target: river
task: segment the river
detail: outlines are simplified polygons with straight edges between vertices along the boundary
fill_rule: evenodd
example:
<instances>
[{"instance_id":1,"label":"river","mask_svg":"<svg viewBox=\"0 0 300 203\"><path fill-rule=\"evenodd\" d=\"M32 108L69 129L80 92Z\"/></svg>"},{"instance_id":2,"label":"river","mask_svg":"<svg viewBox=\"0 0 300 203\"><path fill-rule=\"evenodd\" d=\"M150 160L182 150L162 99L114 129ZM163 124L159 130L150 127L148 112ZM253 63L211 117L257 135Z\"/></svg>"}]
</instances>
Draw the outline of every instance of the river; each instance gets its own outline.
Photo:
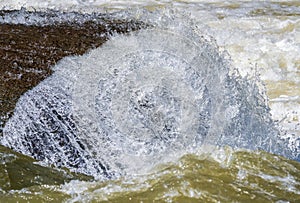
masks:
<instances>
[{"instance_id":1,"label":"river","mask_svg":"<svg viewBox=\"0 0 300 203\"><path fill-rule=\"evenodd\" d=\"M5 0L0 3L1 13L2 67L6 66L1 73L1 110L0 185L0 202L254 202L300 202L300 55L300 3L296 1L122 1L79 0L69 1L50 0L42 3L36 0L11 2ZM42 41L38 36L43 36L46 42L41 45Z\"/></svg>"}]
</instances>

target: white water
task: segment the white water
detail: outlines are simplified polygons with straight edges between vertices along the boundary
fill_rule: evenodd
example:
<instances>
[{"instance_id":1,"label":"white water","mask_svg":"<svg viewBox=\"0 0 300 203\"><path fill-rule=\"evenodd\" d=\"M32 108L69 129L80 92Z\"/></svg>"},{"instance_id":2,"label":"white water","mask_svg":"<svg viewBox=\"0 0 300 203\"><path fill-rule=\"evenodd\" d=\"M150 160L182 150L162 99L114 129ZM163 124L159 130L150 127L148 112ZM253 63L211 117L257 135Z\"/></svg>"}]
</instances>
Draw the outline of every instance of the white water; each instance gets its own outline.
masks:
<instances>
[{"instance_id":1,"label":"white water","mask_svg":"<svg viewBox=\"0 0 300 203\"><path fill-rule=\"evenodd\" d=\"M95 0L72 0L68 1L60 0L49 0L45 1L37 0L17 0L15 1L5 0L0 1L0 8L5 9L19 9L23 7L29 10L40 10L51 9L67 11L77 11L90 13L95 12L108 12L135 7L159 8L167 6L190 12L195 19L202 32L204 32L212 36L217 40L217 44L228 51L234 63L242 75L249 73L252 76L254 71L258 71L263 81L268 82L269 92L277 92L271 95L271 104L273 118L279 121L283 120L283 125L286 130L295 131L296 135L300 136L298 124L300 119L299 107L300 93L300 75L299 71L300 57L298 53L300 53L300 4L298 1L272 0L267 2L263 1L221 1L217 0L211 1L199 0L179 1L163 0L147 1L143 0L133 1L117 0L119 1ZM18 22L18 18L9 20Z\"/></svg>"},{"instance_id":2,"label":"white water","mask_svg":"<svg viewBox=\"0 0 300 203\"><path fill-rule=\"evenodd\" d=\"M263 81L269 84L267 91L271 92L270 105L273 119L279 121L279 127L289 132L283 136L290 137L290 145L292 149L298 150L300 133L299 127L300 113L300 76L299 71L300 35L299 4L295 3L291 6L275 3L253 2L220 2L208 3L204 1L129 1L75 1L45 1L41 2L37 1L1 1L0 7L19 9L23 6L29 9L47 9L72 10L84 12L103 11L112 11L127 8L125 7L145 6L152 9L164 5L175 7L181 10L188 10L194 19L194 24L200 32L213 36L220 47L228 51L233 61L233 66L237 68L243 76L248 74L252 77L259 73ZM136 130L126 128L119 123L131 115L130 112L126 112L126 108L120 104L120 106L116 105L111 109L114 118L122 130L126 132ZM141 72L140 74L147 80L151 81L137 98L143 98L148 92L157 97L164 89L156 91L152 84L155 76L151 73ZM185 84L174 89L166 87L170 93L169 97L173 98L171 112L176 114L176 99L174 93L180 98L182 94L182 89L186 89ZM78 115L82 116L81 108L87 110L91 108L87 103L81 103L79 88L74 88L75 92L74 100L77 108ZM222 111L221 119L227 117L232 118L236 116L236 106L226 106L227 111ZM159 70L159 74L165 76L170 81L177 81L185 71L184 69L173 77L168 78L170 70ZM97 81L102 73L88 75L76 73L80 80L88 81L87 78L95 77ZM116 96L111 97L114 105L121 95L116 89L121 88L124 92L132 86L113 88ZM161 60L174 61L178 64L184 65L185 61L160 55ZM102 84L110 86L120 83L125 79L119 78ZM185 92L184 99L179 100L179 105L189 98L194 94L194 89L191 93ZM146 135L140 142L147 142L152 136L147 136L148 130L137 131ZM193 101L198 99L192 99L187 103L189 111L195 112ZM122 56L118 66L122 67L127 62L138 63L133 59L123 61ZM193 128L186 120L182 123L178 121L183 129ZM162 99L158 99L156 109L165 107ZM155 152L165 150L165 146L153 146ZM157 127L159 122L153 123L159 134L163 130L162 126ZM83 114L88 115L88 120L95 116L92 110ZM65 85L54 80L52 86L56 87ZM135 18L146 20L144 16L136 12ZM223 123L220 128L216 128L214 133L221 132L224 125L229 125ZM127 43L123 44L130 48L134 50L133 42ZM242 140L237 146L249 147L249 143L244 144ZM122 47L122 37L116 44L118 48ZM82 125L90 125L89 132L94 127L83 121ZM97 107L99 112L108 106ZM168 112L161 112L165 120ZM257 14L261 8L266 14ZM147 117L154 112L150 112L141 116ZM163 81L156 81L159 88ZM127 120L126 125L132 124L132 120ZM108 52L104 57L108 58L112 54ZM100 98L108 97L108 95L100 94ZM130 79L135 81L136 76L132 75ZM117 149L116 154L120 153L123 149ZM193 137L195 133L189 132L189 136ZM135 135L129 139L138 140ZM74 86L82 86L77 81ZM217 138L210 136L211 142ZM123 112L124 114L116 115L116 112ZM154 153L142 151L141 154ZM158 36L165 40L169 37ZM86 95L87 102L91 97ZM138 144L131 149L139 148ZM149 64L139 64L143 66L149 66ZM87 154L86 160L92 155ZM93 83L88 88L95 87ZM50 88L49 95L54 90ZM145 49L142 53L147 56ZM72 142L76 143L76 136ZM222 89L216 88L219 93ZM89 136L94 137L91 131ZM126 150L127 154L133 153ZM73 59L76 65L77 59ZM204 94L200 90L198 94ZM186 113L182 113L183 119ZM216 119L220 114L216 113ZM155 64L153 68L157 71ZM71 78L73 73L69 72ZM175 84L171 82L170 87ZM66 111L68 116L70 110ZM75 152L80 154L86 152ZM219 119L212 120L219 122ZM158 64L163 63L158 60ZM70 102L67 97L66 102ZM276 84L280 85L273 88ZM42 88L41 92L46 91ZM62 101L61 106L65 105ZM128 140L127 144L132 143ZM156 144L151 140L152 144ZM225 144L229 142L225 140Z\"/></svg>"},{"instance_id":3,"label":"white water","mask_svg":"<svg viewBox=\"0 0 300 203\"><path fill-rule=\"evenodd\" d=\"M98 178L113 177L126 174L145 173L155 165L173 159L187 153L198 151L202 145L228 145L239 148L260 149L294 158L298 153L291 155L281 141L268 112L264 98L257 86L257 79L241 78L228 59L228 55L220 51L213 39L202 33L188 16L176 14L170 9L163 12L143 12L123 13L129 16L141 15L138 19L155 27L140 31L127 36L115 36L104 45L81 57L70 57L63 60L54 67L54 74L21 97L18 103L13 116L7 123L3 131L2 144L47 163L70 168L72 170L92 175Z\"/></svg>"}]
</instances>

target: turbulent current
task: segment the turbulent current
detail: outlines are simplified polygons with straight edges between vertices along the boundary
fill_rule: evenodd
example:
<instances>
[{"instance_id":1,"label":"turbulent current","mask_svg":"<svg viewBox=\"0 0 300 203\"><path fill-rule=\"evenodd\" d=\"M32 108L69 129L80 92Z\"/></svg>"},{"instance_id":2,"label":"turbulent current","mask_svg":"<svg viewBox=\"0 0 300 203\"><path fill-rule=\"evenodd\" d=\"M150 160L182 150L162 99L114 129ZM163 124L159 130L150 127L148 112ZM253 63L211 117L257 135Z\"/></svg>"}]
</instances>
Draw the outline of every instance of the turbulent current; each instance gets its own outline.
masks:
<instances>
[{"instance_id":1,"label":"turbulent current","mask_svg":"<svg viewBox=\"0 0 300 203\"><path fill-rule=\"evenodd\" d=\"M213 153L215 147L228 145L234 148L242 148L254 150L261 150L297 159L298 152L288 148L286 143L279 137L279 133L271 118L265 97L258 87L258 80L242 77L232 65L228 55L220 50L212 38L202 33L193 22L185 17L166 12L164 15L148 14L142 19L149 27L126 35L115 35L101 47L93 50L82 56L68 57L59 62L53 69L54 74L24 94L18 101L14 114L4 126L1 144L21 153L28 155L46 164L58 167L66 167L73 171L93 176L98 179L114 178L132 174L145 174L153 167L186 154L202 151L208 154Z\"/></svg>"},{"instance_id":2,"label":"turbulent current","mask_svg":"<svg viewBox=\"0 0 300 203\"><path fill-rule=\"evenodd\" d=\"M286 0L254 1L158 0L153 1L61 0L21 0L15 1L1 0L0 6L0 202L169 202L256 202L285 203L300 202L300 65L300 17L300 1Z\"/></svg>"}]
</instances>

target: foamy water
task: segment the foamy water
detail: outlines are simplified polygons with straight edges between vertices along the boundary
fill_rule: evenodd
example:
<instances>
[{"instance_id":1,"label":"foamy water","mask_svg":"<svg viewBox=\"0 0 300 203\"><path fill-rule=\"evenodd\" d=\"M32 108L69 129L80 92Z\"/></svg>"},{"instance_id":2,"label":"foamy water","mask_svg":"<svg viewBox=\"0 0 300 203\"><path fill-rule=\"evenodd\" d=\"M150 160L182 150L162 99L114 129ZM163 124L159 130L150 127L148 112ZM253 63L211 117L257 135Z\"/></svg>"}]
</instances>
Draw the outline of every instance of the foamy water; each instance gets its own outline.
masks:
<instances>
[{"instance_id":1,"label":"foamy water","mask_svg":"<svg viewBox=\"0 0 300 203\"><path fill-rule=\"evenodd\" d=\"M200 149L202 145L229 145L236 148L259 149L293 158L298 156L284 151L285 147L280 138L270 117L265 101L258 88L256 79L242 78L228 60L226 54L221 52L213 40L201 32L187 16L177 15L171 10L165 10L164 13L157 12L151 13L144 11L142 21L155 27L132 33L128 36L114 36L104 45L81 57L70 57L63 60L55 66L53 75L22 96L17 104L14 114L4 127L1 143L17 151L48 163L61 167L68 167L75 171L99 177L138 173L164 161L163 159L171 160L184 154L192 153Z\"/></svg>"},{"instance_id":2,"label":"foamy water","mask_svg":"<svg viewBox=\"0 0 300 203\"><path fill-rule=\"evenodd\" d=\"M179 158L174 152L167 149L171 146L182 151L192 139L197 147L205 143L212 144L214 141L240 148L257 149L278 153L283 148L273 145L270 141L277 139L276 130L267 112L266 101L271 109L271 116L281 131L278 135L289 139L289 149L295 152L294 158L298 156L300 131L300 66L300 19L300 4L294 1L258 2L190 1L79 1L59 1L13 1L1 1L0 6L8 9L25 7L31 10L57 9L67 11L73 10L90 13L94 11L109 12L128 9L127 7L145 7L151 10L168 6L189 12L193 20L189 28L204 38L205 43L214 47L215 43L221 48L217 51L226 50L229 54L222 55L221 59L231 58L232 62L223 64L212 51L213 60L208 62L216 65L215 70L217 76L210 72L208 78L196 77L185 78L191 73L187 67L191 64L198 72L197 64L186 59L195 50L185 52L189 46L190 40L199 43L198 38L189 38L188 31L180 29L181 23L168 25L169 35L153 30L128 37L120 36L115 38L105 46L82 57L73 57L63 60L55 69L54 75L22 98L16 110L16 116L11 120L6 128L17 135L25 136L23 126L28 126L27 117L39 118L39 104L56 103L55 108L62 110L52 114L68 115L74 110L81 132L71 129L73 122L67 119L62 130L47 124L49 115L42 116L42 126L46 124L51 135L61 136L67 128L73 136L71 148L58 149L76 153L75 158L67 160L68 153L64 154L67 161L58 164L72 168L76 164L74 171L107 176L118 175L114 172L136 173L144 166L150 167L141 172L149 172L149 168L163 160L153 154L170 155ZM246 190L244 194L250 199L263 194L273 201L285 201L286 192L281 199L271 199L277 197L267 185L289 192L297 197L299 193L299 180L295 166L284 160L268 155L225 150L207 147L208 152L213 152L207 163L200 158L188 158L167 166L166 170L154 170L154 175L117 180L116 182L85 182L75 181L61 187L59 191L72 196L71 201L106 200L110 198L121 199L129 193L138 199L139 194L146 190L151 195L153 190L164 191L155 193L158 200L170 201L181 195L190 198L209 200L216 198L212 190L206 193L206 188L197 189L196 185L202 185L196 177L203 175L204 185L215 184L219 188L222 184L226 190L221 197L228 201L227 196ZM112 133L112 142L107 142L104 148L99 151L92 146L88 146L90 150L83 150L78 140L93 140L93 143L102 143L107 132ZM212 115L205 115L202 121L194 119L190 123L185 116L200 112L207 107ZM139 20L148 21L141 10L125 14ZM98 134L99 126L95 126L91 121L100 116L101 139L95 139L93 133ZM213 131L205 132L206 119L213 119ZM96 66L113 67L115 71L93 71ZM201 137L192 125L200 121L203 127ZM195 89L196 82L200 80L209 87L205 89ZM26 147L16 143L19 138L12 138L11 144L26 151ZM214 178L205 178L210 171L203 171L205 167L212 168ZM157 41L153 44L140 45L148 37ZM268 100L264 101L264 88L259 81L261 79L266 85ZM60 99L59 103L54 97L45 97L45 92L49 95L59 93ZM179 132L184 132L189 129L186 139L175 135ZM137 78L142 77L146 84L140 89ZM234 185L227 184L227 178L234 174ZM189 172L200 174L192 178L197 182L189 181ZM232 76L229 81L229 87L224 88L225 79L228 75ZM233 76L234 68L238 69L242 78ZM163 27L164 19L156 21L149 21ZM246 127L248 132L239 137L239 130ZM254 122L250 125L245 125L248 115ZM97 61L99 56L108 60L106 64ZM198 107L194 103L200 98L204 105ZM137 66L144 70L148 66L152 67L151 71L138 71ZM100 173L107 167L113 172L109 174ZM269 135L268 140L260 139L259 134ZM86 161L95 156L99 158L99 162ZM51 156L47 161L51 164L58 160ZM158 142L154 135L159 134L164 142ZM10 19L14 23L23 23L21 19ZM265 186L261 186L253 180L262 180ZM27 135L34 135L36 128L34 127ZM176 52L175 45L178 40L180 49ZM79 68L87 64L89 71ZM159 75L167 79L169 83L159 79ZM141 148L141 144L150 143L146 148ZM244 92L233 88L237 87L243 87ZM82 158L81 163L76 160L77 155ZM123 136L134 131L129 138ZM75 104L75 109L68 108L71 104ZM109 154L105 149L115 149ZM142 63L135 57L145 59ZM174 70L175 64L182 68ZM192 150L186 153L199 154ZM172 18L167 12L161 11L166 15ZM115 63L115 55L120 56ZM232 120L232 124L222 120ZM174 177L180 181L172 182ZM170 45L160 46L163 42ZM105 91L109 87L113 92ZM88 82L85 87L82 81ZM127 50L135 50L134 54ZM222 101L223 95L228 97ZM82 137L80 133L90 137ZM118 15L124 18L124 13ZM177 86L175 81L181 81ZM90 104L96 98L96 103ZM166 129L162 124L168 124ZM259 160L254 161L257 155ZM132 124L138 124L131 128ZM199 167L199 171L193 170ZM137 157L132 155L138 153Z\"/></svg>"},{"instance_id":3,"label":"foamy water","mask_svg":"<svg viewBox=\"0 0 300 203\"><path fill-rule=\"evenodd\" d=\"M299 107L300 83L300 75L299 70L300 58L298 53L300 53L300 21L299 17L300 13L300 6L298 1L270 1L266 2L260 1L198 1L131 1L77 0L67 1L53 0L43 1L33 0L27 1L23 0L13 1L7 1L5 0L0 2L0 8L7 9L19 9L24 7L30 10L40 10L51 9L69 11L77 11L91 13L96 11L101 12L109 12L127 9L128 8L140 8L145 7L149 9L160 8L168 6L189 12L194 17L202 31L212 36L217 40L217 44L227 50L234 62L234 66L239 69L240 73L245 76L248 73L253 76L255 71L260 75L262 80L267 84L267 89L270 100L273 118L281 122L285 129L295 132L299 137L299 128L297 125L300 119Z\"/></svg>"}]
</instances>

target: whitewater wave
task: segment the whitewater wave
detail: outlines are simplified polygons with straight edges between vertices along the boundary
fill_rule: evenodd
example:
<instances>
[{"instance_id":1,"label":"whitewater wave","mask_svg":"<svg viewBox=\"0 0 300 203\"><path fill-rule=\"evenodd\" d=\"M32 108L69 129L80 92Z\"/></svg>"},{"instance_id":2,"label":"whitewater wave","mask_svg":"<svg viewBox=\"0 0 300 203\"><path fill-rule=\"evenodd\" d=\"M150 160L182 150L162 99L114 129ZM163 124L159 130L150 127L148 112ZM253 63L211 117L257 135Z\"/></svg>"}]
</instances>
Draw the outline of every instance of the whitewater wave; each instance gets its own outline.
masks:
<instances>
[{"instance_id":1,"label":"whitewater wave","mask_svg":"<svg viewBox=\"0 0 300 203\"><path fill-rule=\"evenodd\" d=\"M54 67L54 74L21 97L16 107L13 117L6 123L1 140L1 144L49 164L61 167L68 167L73 171L87 174L99 178L109 178L127 174L144 173L150 168L159 163L177 158L181 155L199 150L203 146L229 145L236 148L258 149L294 158L280 138L279 133L272 120L264 97L257 85L258 80L241 77L232 65L227 54L220 51L213 39L202 33L187 16L168 11L161 13L138 12L133 15L138 17L151 27L125 35L114 35L106 44L82 56L65 58ZM208 153L213 153L213 146Z\"/></svg>"}]
</instances>

